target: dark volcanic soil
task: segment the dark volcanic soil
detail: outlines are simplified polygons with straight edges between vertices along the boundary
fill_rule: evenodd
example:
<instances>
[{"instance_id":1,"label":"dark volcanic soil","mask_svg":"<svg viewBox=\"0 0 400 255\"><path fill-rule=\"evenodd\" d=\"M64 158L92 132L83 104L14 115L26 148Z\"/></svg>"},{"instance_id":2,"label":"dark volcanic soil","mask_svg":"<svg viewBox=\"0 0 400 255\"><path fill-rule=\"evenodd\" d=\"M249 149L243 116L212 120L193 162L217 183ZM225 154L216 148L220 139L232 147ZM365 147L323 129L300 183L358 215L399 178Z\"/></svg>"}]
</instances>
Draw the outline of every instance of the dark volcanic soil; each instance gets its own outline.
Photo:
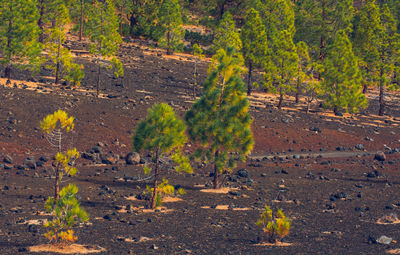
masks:
<instances>
[{"instance_id":1,"label":"dark volcanic soil","mask_svg":"<svg viewBox=\"0 0 400 255\"><path fill-rule=\"evenodd\" d=\"M49 79L50 73L43 69L37 83L21 81L28 78L25 73L15 70L13 75L16 79L9 87L0 87L0 162L6 154L12 156L13 162L0 170L0 254L26 254L29 246L46 243L43 224L35 225L30 220L49 218L39 212L44 212L44 200L51 195L53 182L51 160L34 169L25 169L22 162L31 155L37 160L44 155L52 157L56 149L50 146L39 127L39 120L58 109L63 109L77 118L75 132L65 135L64 147L72 145L84 152L103 142L101 150L118 158L111 164L99 164L98 160L79 159L77 163L80 171L77 177L64 179L78 184L82 204L90 215L90 223L76 228L78 243L104 247L108 251L104 254L347 254L383 254L390 249L400 248L400 233L396 224L377 224L377 220L385 215L400 214L400 157L394 148L400 148L400 114L397 97L390 97L389 110L390 117L376 117L377 101L373 101L370 107L361 115L337 117L315 106L309 115L304 114L304 104L297 106L290 101L282 111L276 110L273 96L258 92L252 98L253 131L256 142L251 157L227 178L226 186L239 189L237 193L227 194L203 193L199 185L208 185L210 168L194 163L194 175L180 175L170 172L170 183L184 187L187 192L182 201L165 203L170 212L144 212L140 210L121 210L145 205L145 201L125 199L138 194L149 184L139 179L144 177L140 165L126 165L124 157L131 149L131 138L134 127L146 114L147 108L157 102L167 102L182 116L190 106L193 64L188 56L181 55L173 58L157 56L158 51L137 43L123 46L120 55L125 66L125 78L113 79L107 72L102 75L102 98L94 97L97 69L86 55L81 55L78 62L85 63L86 77L80 89L71 89L66 85L54 86ZM256 246L259 230L255 223L264 204L281 208L292 220L291 233L283 240L293 245L286 247ZM367 243L369 239L376 239L383 234L395 240L389 245ZM386 160L382 162L374 160L374 153L379 150L386 152ZM231 209L225 210L204 208L217 205L229 205ZM237 175L237 170L245 167L249 176L244 178ZM205 61L201 67L201 78L205 79L207 66ZM328 159L326 152L337 152L334 157ZM73 43L73 49L83 49L80 45ZM349 157L347 152L360 152ZM361 143L363 148L355 148Z\"/></svg>"}]
</instances>

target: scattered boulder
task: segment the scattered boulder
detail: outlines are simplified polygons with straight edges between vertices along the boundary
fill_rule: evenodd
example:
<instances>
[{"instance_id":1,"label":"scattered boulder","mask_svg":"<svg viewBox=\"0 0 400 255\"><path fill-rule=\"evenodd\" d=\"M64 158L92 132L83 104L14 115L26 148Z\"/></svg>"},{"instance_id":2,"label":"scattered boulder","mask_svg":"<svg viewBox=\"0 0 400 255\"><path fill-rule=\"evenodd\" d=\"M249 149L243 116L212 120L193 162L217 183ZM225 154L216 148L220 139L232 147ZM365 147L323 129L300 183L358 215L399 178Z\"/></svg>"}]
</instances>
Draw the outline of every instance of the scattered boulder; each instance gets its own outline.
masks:
<instances>
[{"instance_id":1,"label":"scattered boulder","mask_svg":"<svg viewBox=\"0 0 400 255\"><path fill-rule=\"evenodd\" d=\"M237 174L239 177L248 178L249 176L249 175L246 169L242 168L243 169L238 170Z\"/></svg>"},{"instance_id":2,"label":"scattered boulder","mask_svg":"<svg viewBox=\"0 0 400 255\"><path fill-rule=\"evenodd\" d=\"M119 160L115 157L116 156L110 153L106 154L100 154L100 158L103 164L108 164L113 165L111 164L116 164L117 160Z\"/></svg>"},{"instance_id":3,"label":"scattered boulder","mask_svg":"<svg viewBox=\"0 0 400 255\"><path fill-rule=\"evenodd\" d=\"M354 146L356 147L355 148L358 150L364 150L364 148L363 144L358 144Z\"/></svg>"},{"instance_id":4,"label":"scattered boulder","mask_svg":"<svg viewBox=\"0 0 400 255\"><path fill-rule=\"evenodd\" d=\"M391 243L393 239L384 235L381 236L377 239L376 240L377 243L381 244L385 244L387 245Z\"/></svg>"},{"instance_id":5,"label":"scattered boulder","mask_svg":"<svg viewBox=\"0 0 400 255\"><path fill-rule=\"evenodd\" d=\"M36 169L36 165L37 167L35 157L29 157L24 160L24 164L25 168L34 169Z\"/></svg>"},{"instance_id":6,"label":"scattered boulder","mask_svg":"<svg viewBox=\"0 0 400 255\"><path fill-rule=\"evenodd\" d=\"M14 162L13 158L9 155L5 155L3 159L3 162L8 164L12 164Z\"/></svg>"},{"instance_id":7,"label":"scattered boulder","mask_svg":"<svg viewBox=\"0 0 400 255\"><path fill-rule=\"evenodd\" d=\"M379 151L375 154L374 159L375 160L380 161L382 162L386 160L386 157L384 153L385 152Z\"/></svg>"},{"instance_id":8,"label":"scattered boulder","mask_svg":"<svg viewBox=\"0 0 400 255\"><path fill-rule=\"evenodd\" d=\"M126 158L126 164L131 165L139 164L141 160L140 155L138 153L134 152L131 152L127 154L125 160Z\"/></svg>"},{"instance_id":9,"label":"scattered boulder","mask_svg":"<svg viewBox=\"0 0 400 255\"><path fill-rule=\"evenodd\" d=\"M309 130L313 132L321 133L322 132L320 128L318 127L310 127Z\"/></svg>"},{"instance_id":10,"label":"scattered boulder","mask_svg":"<svg viewBox=\"0 0 400 255\"><path fill-rule=\"evenodd\" d=\"M380 175L379 171L375 170L368 172L366 176L366 177L370 178L374 178L380 176Z\"/></svg>"}]
</instances>

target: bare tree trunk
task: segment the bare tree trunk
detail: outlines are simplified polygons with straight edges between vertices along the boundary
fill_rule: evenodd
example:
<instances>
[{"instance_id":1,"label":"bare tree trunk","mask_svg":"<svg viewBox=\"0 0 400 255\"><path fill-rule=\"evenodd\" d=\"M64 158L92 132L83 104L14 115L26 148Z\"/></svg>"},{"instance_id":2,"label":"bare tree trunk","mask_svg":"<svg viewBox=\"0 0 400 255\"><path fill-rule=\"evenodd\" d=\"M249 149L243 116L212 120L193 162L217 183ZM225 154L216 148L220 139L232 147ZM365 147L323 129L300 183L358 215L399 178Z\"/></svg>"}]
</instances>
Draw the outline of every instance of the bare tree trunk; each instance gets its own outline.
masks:
<instances>
[{"instance_id":1,"label":"bare tree trunk","mask_svg":"<svg viewBox=\"0 0 400 255\"><path fill-rule=\"evenodd\" d=\"M383 116L384 114L385 107L384 96L384 85L382 80L383 74L383 69L382 67L380 71L381 79L379 87L380 90L379 95L379 116Z\"/></svg>"},{"instance_id":2,"label":"bare tree trunk","mask_svg":"<svg viewBox=\"0 0 400 255\"><path fill-rule=\"evenodd\" d=\"M295 101L297 105L299 102L300 88L301 90L300 85L300 65L299 63L298 73L297 84L296 88Z\"/></svg>"},{"instance_id":3,"label":"bare tree trunk","mask_svg":"<svg viewBox=\"0 0 400 255\"><path fill-rule=\"evenodd\" d=\"M60 59L61 43L61 33L58 40L58 43L57 56L56 71L55 84L58 84L59 83L60 75Z\"/></svg>"},{"instance_id":4,"label":"bare tree trunk","mask_svg":"<svg viewBox=\"0 0 400 255\"><path fill-rule=\"evenodd\" d=\"M12 31L13 23L11 18L10 18L8 26L7 37L7 48L10 49L12 47L11 42L12 44ZM5 69L5 77L7 78L7 82L9 82L11 77L11 51L9 49L8 53L8 61L10 61L6 66ZM10 5L10 11L12 14L12 5Z\"/></svg>"},{"instance_id":5,"label":"bare tree trunk","mask_svg":"<svg viewBox=\"0 0 400 255\"><path fill-rule=\"evenodd\" d=\"M278 109L281 109L283 101L283 92L281 87L280 89L280 94L278 106Z\"/></svg>"},{"instance_id":6,"label":"bare tree trunk","mask_svg":"<svg viewBox=\"0 0 400 255\"><path fill-rule=\"evenodd\" d=\"M168 31L167 34L167 55L171 55L172 53L170 47L170 31Z\"/></svg>"},{"instance_id":7,"label":"bare tree trunk","mask_svg":"<svg viewBox=\"0 0 400 255\"><path fill-rule=\"evenodd\" d=\"M80 28L79 37L79 41L82 41L83 33L83 26L84 10L84 0L81 0L81 6L80 21Z\"/></svg>"},{"instance_id":8,"label":"bare tree trunk","mask_svg":"<svg viewBox=\"0 0 400 255\"><path fill-rule=\"evenodd\" d=\"M97 84L97 97L99 97L100 89L100 80L101 70L101 66L99 62L98 64L98 69Z\"/></svg>"},{"instance_id":9,"label":"bare tree trunk","mask_svg":"<svg viewBox=\"0 0 400 255\"><path fill-rule=\"evenodd\" d=\"M249 65L248 78L248 86L247 95L250 96L253 88L252 79L252 64L250 61Z\"/></svg>"},{"instance_id":10,"label":"bare tree trunk","mask_svg":"<svg viewBox=\"0 0 400 255\"><path fill-rule=\"evenodd\" d=\"M159 170L159 149L157 149L156 154L156 163L155 168L154 187L151 202L151 209L155 209L156 205L156 201L158 189Z\"/></svg>"},{"instance_id":11,"label":"bare tree trunk","mask_svg":"<svg viewBox=\"0 0 400 255\"><path fill-rule=\"evenodd\" d=\"M55 176L55 191L54 198L56 202L59 198L60 184L59 186L60 180L60 163L57 163L56 171Z\"/></svg>"},{"instance_id":12,"label":"bare tree trunk","mask_svg":"<svg viewBox=\"0 0 400 255\"><path fill-rule=\"evenodd\" d=\"M219 172L217 166L214 161L214 176L213 185L214 189L218 189L220 188L219 177L218 179L219 175L218 177ZM216 157L217 159L219 152L218 154L218 149L215 153L215 158L214 160L216 160Z\"/></svg>"},{"instance_id":13,"label":"bare tree trunk","mask_svg":"<svg viewBox=\"0 0 400 255\"><path fill-rule=\"evenodd\" d=\"M44 5L43 0L41 0L39 4L40 4L39 18L37 23L40 31L39 32L39 36L38 41L41 43L45 42L44 41L44 24L43 19L45 6Z\"/></svg>"},{"instance_id":14,"label":"bare tree trunk","mask_svg":"<svg viewBox=\"0 0 400 255\"><path fill-rule=\"evenodd\" d=\"M196 95L197 79L197 59L195 56L195 59L194 64L195 62L194 69L194 79L193 94L193 99L196 99Z\"/></svg>"}]
</instances>

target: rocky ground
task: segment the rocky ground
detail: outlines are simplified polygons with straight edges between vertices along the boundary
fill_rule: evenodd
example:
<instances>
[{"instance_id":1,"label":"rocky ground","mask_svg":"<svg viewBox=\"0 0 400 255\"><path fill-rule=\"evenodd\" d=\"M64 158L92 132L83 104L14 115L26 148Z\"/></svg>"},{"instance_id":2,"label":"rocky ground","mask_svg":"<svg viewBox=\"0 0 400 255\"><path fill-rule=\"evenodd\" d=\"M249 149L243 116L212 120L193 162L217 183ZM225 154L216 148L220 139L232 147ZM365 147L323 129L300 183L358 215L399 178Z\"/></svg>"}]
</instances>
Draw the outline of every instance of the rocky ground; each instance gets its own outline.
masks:
<instances>
[{"instance_id":1,"label":"rocky ground","mask_svg":"<svg viewBox=\"0 0 400 255\"><path fill-rule=\"evenodd\" d=\"M96 67L80 43L70 42L71 46L79 56L79 62L84 63L86 76L80 88L72 88L67 84L54 86L48 70L42 70L39 76L32 79L24 72L14 70L12 83L7 85L5 79L0 80L0 242L0 254L28 254L30 246L46 243L42 222L50 216L43 214L45 198L52 195L53 175L52 157L56 150L39 128L39 120L60 108L77 118L75 131L64 135L63 147L76 146L83 156L77 162L79 173L75 178L67 178L63 185L72 181L78 185L82 205L90 215L90 223L77 227L78 243L103 247L106 254L265 254L383 254L400 250L397 216L400 212L400 151L400 117L398 95L390 94L388 106L388 116L378 117L376 94L373 90L369 95L372 100L370 107L360 115L335 116L315 105L310 114L304 114L305 104L296 105L288 100L283 110L274 108L277 101L272 95L257 91L251 98L255 146L250 158L226 178L225 187L235 188L226 194L203 192L210 184L210 167L194 163L194 173L181 175L169 172L170 183L184 187L187 193L180 199L164 203L167 210L152 212L141 209L147 202L134 198L143 191L148 183L142 171L142 163L150 159L145 155L131 154L131 139L136 123L145 117L147 109L156 102L167 102L182 116L191 104L193 62L190 56L182 55L166 57L159 50L149 48L144 42L137 42L123 45L119 54L125 66L125 78L115 79L107 72L102 73L102 96L95 98ZM260 229L255 224L264 204L281 208L292 221L291 233L283 240L291 246L257 246ZM199 77L206 78L207 61L202 61ZM388 241L382 235L393 239L389 244L379 244Z\"/></svg>"}]
</instances>

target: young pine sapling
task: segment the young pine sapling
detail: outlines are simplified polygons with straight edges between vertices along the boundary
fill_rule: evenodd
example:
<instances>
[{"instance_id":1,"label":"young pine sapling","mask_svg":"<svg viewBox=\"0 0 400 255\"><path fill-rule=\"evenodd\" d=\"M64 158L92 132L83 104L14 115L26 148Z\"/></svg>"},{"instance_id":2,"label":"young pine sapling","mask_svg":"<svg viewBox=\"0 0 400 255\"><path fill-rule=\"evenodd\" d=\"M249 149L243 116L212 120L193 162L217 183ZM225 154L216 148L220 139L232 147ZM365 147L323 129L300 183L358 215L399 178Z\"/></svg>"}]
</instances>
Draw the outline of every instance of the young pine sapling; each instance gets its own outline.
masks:
<instances>
[{"instance_id":1,"label":"young pine sapling","mask_svg":"<svg viewBox=\"0 0 400 255\"><path fill-rule=\"evenodd\" d=\"M262 228L263 234L261 241L266 241L272 243L279 241L289 234L290 226L290 220L285 216L283 212L279 209L274 213L272 209L269 206L265 205L265 208L260 217L256 223L256 225Z\"/></svg>"},{"instance_id":2,"label":"young pine sapling","mask_svg":"<svg viewBox=\"0 0 400 255\"><path fill-rule=\"evenodd\" d=\"M194 71L193 75L194 79L193 92L193 99L197 98L196 97L196 89L198 85L197 83L199 74L197 68L198 62L204 57L203 52L203 51L199 45L198 44L194 44L193 46L194 64Z\"/></svg>"},{"instance_id":3,"label":"young pine sapling","mask_svg":"<svg viewBox=\"0 0 400 255\"><path fill-rule=\"evenodd\" d=\"M162 103L160 104L156 104L151 108L149 110L146 119L140 122L134 133L133 140L133 147L136 152L149 151L153 158L152 162L153 167L151 169L148 162L145 166L144 169L145 174L150 174L153 169L154 177L153 188L148 188L148 191L152 192L150 203L151 210L155 208L160 204L163 195L174 193L174 187L164 180L160 185L160 175L164 173L167 169L160 165L160 159L170 156L176 165L175 170L178 172L183 172L192 173L192 168L188 160L182 153L182 148L187 140L185 133L186 127L183 121L176 117L175 113L171 107L168 104ZM178 190L178 194L182 192L182 190Z\"/></svg>"},{"instance_id":4,"label":"young pine sapling","mask_svg":"<svg viewBox=\"0 0 400 255\"><path fill-rule=\"evenodd\" d=\"M64 175L68 175L73 176L77 173L77 169L73 165L74 161L79 157L79 153L76 148L70 149L64 154L62 151L62 139L63 131L68 132L74 129L74 117L69 117L65 111L59 110L51 114L46 116L40 124L41 128L45 134L47 139L51 145L57 147L58 151L55 157L56 161L56 165L54 195L55 200L59 200L60 187L60 183Z\"/></svg>"}]
</instances>

